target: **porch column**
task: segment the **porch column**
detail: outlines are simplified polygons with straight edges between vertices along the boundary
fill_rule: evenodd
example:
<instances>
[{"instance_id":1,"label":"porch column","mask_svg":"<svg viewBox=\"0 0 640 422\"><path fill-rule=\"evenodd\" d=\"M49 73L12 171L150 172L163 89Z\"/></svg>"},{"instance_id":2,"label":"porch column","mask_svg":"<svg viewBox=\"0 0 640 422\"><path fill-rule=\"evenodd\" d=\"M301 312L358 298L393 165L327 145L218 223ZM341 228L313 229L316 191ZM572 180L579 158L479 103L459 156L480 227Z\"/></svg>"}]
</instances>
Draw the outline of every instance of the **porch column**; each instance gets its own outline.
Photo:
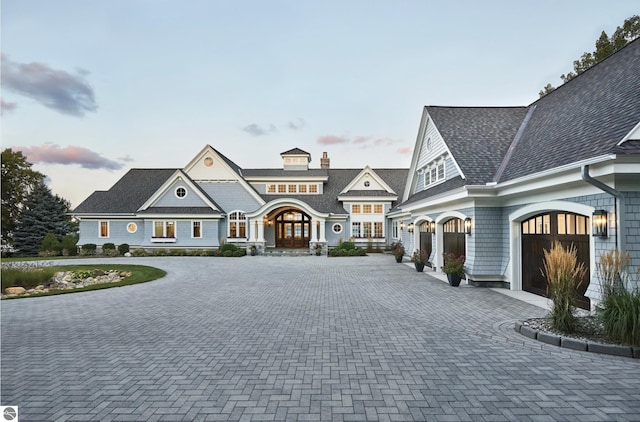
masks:
<instances>
[{"instance_id":1,"label":"porch column","mask_svg":"<svg viewBox=\"0 0 640 422\"><path fill-rule=\"evenodd\" d=\"M249 227L249 239L251 242L255 242L256 240L257 231L256 220L250 219L248 223Z\"/></svg>"},{"instance_id":2,"label":"porch column","mask_svg":"<svg viewBox=\"0 0 640 422\"><path fill-rule=\"evenodd\" d=\"M319 241L322 242L326 242L325 233L325 220L323 219L319 219L320 224L320 228Z\"/></svg>"},{"instance_id":3,"label":"porch column","mask_svg":"<svg viewBox=\"0 0 640 422\"><path fill-rule=\"evenodd\" d=\"M262 219L258 219L256 223L257 223L257 237L258 237L257 241L259 242L263 242L265 241L264 234L264 222Z\"/></svg>"},{"instance_id":4,"label":"porch column","mask_svg":"<svg viewBox=\"0 0 640 422\"><path fill-rule=\"evenodd\" d=\"M317 242L318 240L318 230L319 220L315 220L314 222L312 219L311 226L311 242Z\"/></svg>"}]
</instances>

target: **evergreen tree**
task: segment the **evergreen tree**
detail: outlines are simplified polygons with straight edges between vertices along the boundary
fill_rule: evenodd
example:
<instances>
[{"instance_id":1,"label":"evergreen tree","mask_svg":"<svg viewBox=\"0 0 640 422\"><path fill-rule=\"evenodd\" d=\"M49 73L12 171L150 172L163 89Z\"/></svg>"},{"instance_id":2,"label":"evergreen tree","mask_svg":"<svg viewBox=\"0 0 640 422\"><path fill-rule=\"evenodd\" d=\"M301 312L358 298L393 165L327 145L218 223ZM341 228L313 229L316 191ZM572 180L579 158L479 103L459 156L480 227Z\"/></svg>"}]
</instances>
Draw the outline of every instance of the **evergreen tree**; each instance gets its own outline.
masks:
<instances>
[{"instance_id":1,"label":"evergreen tree","mask_svg":"<svg viewBox=\"0 0 640 422\"><path fill-rule=\"evenodd\" d=\"M603 30L595 45L596 49L592 52L584 52L580 59L573 62L574 71L561 75L560 78L565 83L587 70L591 67L603 60L640 36L640 16L634 15L624 21L622 26L617 28L613 35L610 38ZM551 84L547 84L539 93L540 98L541 98L556 89Z\"/></svg>"},{"instance_id":2,"label":"evergreen tree","mask_svg":"<svg viewBox=\"0 0 640 422\"><path fill-rule=\"evenodd\" d=\"M14 245L20 255L37 255L43 240L48 233L53 233L59 242L71 231L68 213L70 206L68 202L57 195L53 195L50 189L42 182L34 187L26 198L23 205L13 237Z\"/></svg>"},{"instance_id":3,"label":"evergreen tree","mask_svg":"<svg viewBox=\"0 0 640 422\"><path fill-rule=\"evenodd\" d=\"M32 164L28 162L21 151L13 151L10 147L1 152L1 205L2 217L1 224L2 244L11 244L13 231L14 231L25 200L32 188L43 181L45 177L42 173L32 170Z\"/></svg>"}]
</instances>

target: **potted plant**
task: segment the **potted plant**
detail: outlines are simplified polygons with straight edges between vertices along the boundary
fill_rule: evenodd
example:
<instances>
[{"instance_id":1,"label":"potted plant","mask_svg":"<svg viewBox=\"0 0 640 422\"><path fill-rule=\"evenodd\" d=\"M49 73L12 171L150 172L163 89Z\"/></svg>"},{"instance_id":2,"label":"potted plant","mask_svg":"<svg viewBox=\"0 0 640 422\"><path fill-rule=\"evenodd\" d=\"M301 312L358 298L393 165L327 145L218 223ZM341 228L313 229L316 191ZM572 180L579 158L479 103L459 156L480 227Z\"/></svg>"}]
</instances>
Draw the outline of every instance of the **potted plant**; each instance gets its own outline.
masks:
<instances>
[{"instance_id":1,"label":"potted plant","mask_svg":"<svg viewBox=\"0 0 640 422\"><path fill-rule=\"evenodd\" d=\"M415 250L411 258L411 262L413 262L417 271L419 272L423 272L423 270L428 258L426 250L422 249L418 250Z\"/></svg>"},{"instance_id":2,"label":"potted plant","mask_svg":"<svg viewBox=\"0 0 640 422\"><path fill-rule=\"evenodd\" d=\"M461 279L464 274L464 267L465 257L461 255L462 256L457 256L452 253L445 253L444 256L444 261L443 272L447 274L448 281L451 286L459 286Z\"/></svg>"},{"instance_id":3,"label":"potted plant","mask_svg":"<svg viewBox=\"0 0 640 422\"><path fill-rule=\"evenodd\" d=\"M400 240L391 244L391 251L394 256L396 260L396 262L401 263L404 255L405 253L405 249Z\"/></svg>"}]
</instances>

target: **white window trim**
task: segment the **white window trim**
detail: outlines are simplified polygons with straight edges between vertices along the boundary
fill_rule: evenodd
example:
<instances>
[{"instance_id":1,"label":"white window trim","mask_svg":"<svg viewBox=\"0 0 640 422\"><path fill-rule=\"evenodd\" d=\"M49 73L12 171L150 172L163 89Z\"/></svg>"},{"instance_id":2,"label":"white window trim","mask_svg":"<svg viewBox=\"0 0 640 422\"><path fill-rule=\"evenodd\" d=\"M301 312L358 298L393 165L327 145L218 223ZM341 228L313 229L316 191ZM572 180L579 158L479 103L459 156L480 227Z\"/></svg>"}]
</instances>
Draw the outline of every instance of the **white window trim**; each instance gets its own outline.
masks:
<instances>
[{"instance_id":1,"label":"white window trim","mask_svg":"<svg viewBox=\"0 0 640 422\"><path fill-rule=\"evenodd\" d=\"M336 223L332 225L332 229L333 233L338 234L342 233L343 232L343 228L342 224L338 223ZM339 227L339 230L336 230L336 227Z\"/></svg>"},{"instance_id":2,"label":"white window trim","mask_svg":"<svg viewBox=\"0 0 640 422\"><path fill-rule=\"evenodd\" d=\"M188 195L188 190L183 186L177 186L174 191L174 194L176 198L181 199L185 199ZM180 189L184 189L185 193L182 197L178 195L178 190Z\"/></svg>"},{"instance_id":3,"label":"white window trim","mask_svg":"<svg viewBox=\"0 0 640 422\"><path fill-rule=\"evenodd\" d=\"M229 218L227 221L227 239L231 239L235 241L246 240L248 236L249 224L245 211L241 210L233 210L228 214ZM231 222L239 223L244 221L245 225L245 237L230 237L231 231ZM237 219L231 220L230 216L234 213L240 213L246 216L244 219Z\"/></svg>"},{"instance_id":4,"label":"white window trim","mask_svg":"<svg viewBox=\"0 0 640 422\"><path fill-rule=\"evenodd\" d=\"M199 239L203 238L203 225L202 220L195 220L191 221L191 238L194 239ZM200 229L200 236L197 236L197 237L193 235L194 231L194 225L195 223L199 223Z\"/></svg>"},{"instance_id":5,"label":"white window trim","mask_svg":"<svg viewBox=\"0 0 640 422\"><path fill-rule=\"evenodd\" d=\"M110 238L110 222L107 220L99 220L98 229L98 238ZM107 225L107 234L106 236L102 236L101 231L102 223L106 223Z\"/></svg>"},{"instance_id":6,"label":"white window trim","mask_svg":"<svg viewBox=\"0 0 640 422\"><path fill-rule=\"evenodd\" d=\"M151 242L158 242L175 243L177 238L177 222L174 220L153 220L152 223L153 224L152 229L152 233ZM155 236L155 226L157 222L163 222L163 236ZM170 238L166 236L167 228L167 223L169 223L172 222L174 227L175 236Z\"/></svg>"}]
</instances>

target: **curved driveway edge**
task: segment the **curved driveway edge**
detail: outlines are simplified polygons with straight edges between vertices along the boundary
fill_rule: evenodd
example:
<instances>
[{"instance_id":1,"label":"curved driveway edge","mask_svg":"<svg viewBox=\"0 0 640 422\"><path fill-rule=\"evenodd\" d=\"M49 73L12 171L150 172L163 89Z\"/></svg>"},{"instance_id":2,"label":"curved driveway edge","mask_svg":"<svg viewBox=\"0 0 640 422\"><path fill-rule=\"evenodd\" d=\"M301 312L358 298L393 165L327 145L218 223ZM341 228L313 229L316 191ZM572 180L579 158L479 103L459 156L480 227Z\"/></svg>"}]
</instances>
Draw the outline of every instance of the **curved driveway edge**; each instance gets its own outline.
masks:
<instances>
[{"instance_id":1,"label":"curved driveway edge","mask_svg":"<svg viewBox=\"0 0 640 422\"><path fill-rule=\"evenodd\" d=\"M635 420L640 413L640 361L558 348L523 337L512 329L516 320L544 316L545 310L487 289L451 287L409 267L398 265L388 256L374 255L360 258L297 257L293 258L260 257L228 258L185 257L112 259L106 262L140 263L166 269L167 277L149 283L84 293L6 301L1 303L1 405L18 405L23 420L177 421L240 420L448 421Z\"/></svg>"}]
</instances>

